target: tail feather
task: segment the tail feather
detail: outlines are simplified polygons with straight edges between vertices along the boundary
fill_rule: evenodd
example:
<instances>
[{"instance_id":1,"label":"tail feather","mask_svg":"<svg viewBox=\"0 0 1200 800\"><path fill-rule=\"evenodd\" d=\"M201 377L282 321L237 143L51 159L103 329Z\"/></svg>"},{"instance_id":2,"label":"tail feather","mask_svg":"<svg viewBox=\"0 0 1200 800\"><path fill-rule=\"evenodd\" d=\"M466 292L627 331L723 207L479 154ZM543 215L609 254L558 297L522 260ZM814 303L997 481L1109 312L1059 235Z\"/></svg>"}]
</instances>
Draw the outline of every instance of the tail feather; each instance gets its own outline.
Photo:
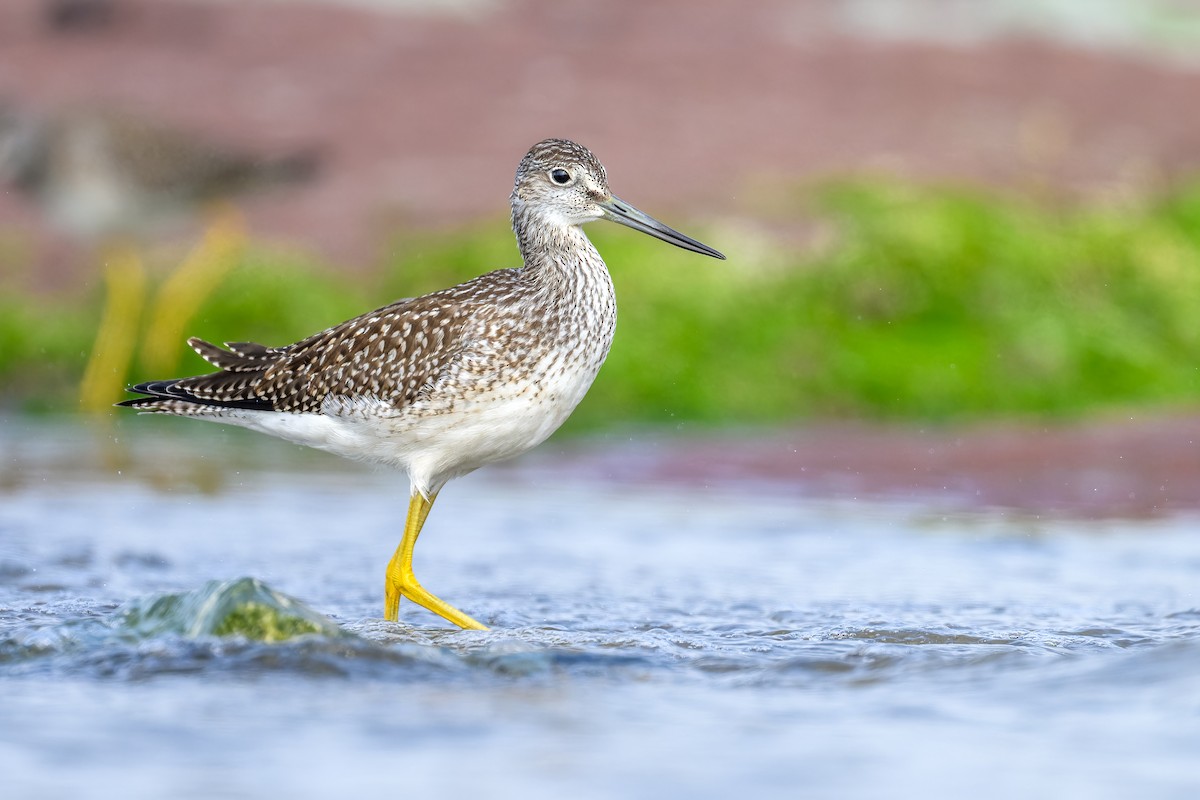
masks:
<instances>
[{"instance_id":1,"label":"tail feather","mask_svg":"<svg viewBox=\"0 0 1200 800\"><path fill-rule=\"evenodd\" d=\"M249 360L262 360L271 359L281 354L285 348L275 348L269 347L253 342L226 342L225 347L232 352Z\"/></svg>"},{"instance_id":2,"label":"tail feather","mask_svg":"<svg viewBox=\"0 0 1200 800\"><path fill-rule=\"evenodd\" d=\"M272 404L262 398L242 398L220 399L201 396L189 391L181 385L186 379L176 381L156 381L139 384L128 388L128 391L144 395L119 402L115 406L133 408L142 412L192 415L218 412L224 409L274 410Z\"/></svg>"},{"instance_id":3,"label":"tail feather","mask_svg":"<svg viewBox=\"0 0 1200 800\"><path fill-rule=\"evenodd\" d=\"M277 348L269 348L263 345L249 342L226 343L227 350L196 337L188 338L188 343L197 354L210 364L221 370L229 372L261 372L282 351Z\"/></svg>"},{"instance_id":4,"label":"tail feather","mask_svg":"<svg viewBox=\"0 0 1200 800\"><path fill-rule=\"evenodd\" d=\"M150 381L130 387L129 391L143 396L119 402L117 406L133 408L140 411L189 415L218 413L222 409L274 410L273 403L255 393L255 385L283 350L252 343L233 343L228 351L203 340L192 337L187 343L207 362L218 368L218 372L186 378Z\"/></svg>"}]
</instances>

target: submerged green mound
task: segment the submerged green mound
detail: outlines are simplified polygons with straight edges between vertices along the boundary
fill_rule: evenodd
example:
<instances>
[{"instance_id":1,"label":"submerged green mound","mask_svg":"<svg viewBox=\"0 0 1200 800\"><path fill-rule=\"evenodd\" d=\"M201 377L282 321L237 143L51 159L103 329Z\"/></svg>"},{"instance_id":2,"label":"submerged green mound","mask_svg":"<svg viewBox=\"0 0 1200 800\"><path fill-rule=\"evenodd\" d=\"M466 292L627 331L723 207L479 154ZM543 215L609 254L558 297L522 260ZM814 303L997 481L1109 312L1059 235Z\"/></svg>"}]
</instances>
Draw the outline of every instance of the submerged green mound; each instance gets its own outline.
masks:
<instances>
[{"instance_id":1,"label":"submerged green mound","mask_svg":"<svg viewBox=\"0 0 1200 800\"><path fill-rule=\"evenodd\" d=\"M229 581L211 581L196 591L153 596L131 602L120 612L119 626L142 637L171 633L192 638L206 636L240 636L253 641L272 643L310 634L341 636L343 632L336 623L295 599L274 590L257 579L245 577Z\"/></svg>"}]
</instances>

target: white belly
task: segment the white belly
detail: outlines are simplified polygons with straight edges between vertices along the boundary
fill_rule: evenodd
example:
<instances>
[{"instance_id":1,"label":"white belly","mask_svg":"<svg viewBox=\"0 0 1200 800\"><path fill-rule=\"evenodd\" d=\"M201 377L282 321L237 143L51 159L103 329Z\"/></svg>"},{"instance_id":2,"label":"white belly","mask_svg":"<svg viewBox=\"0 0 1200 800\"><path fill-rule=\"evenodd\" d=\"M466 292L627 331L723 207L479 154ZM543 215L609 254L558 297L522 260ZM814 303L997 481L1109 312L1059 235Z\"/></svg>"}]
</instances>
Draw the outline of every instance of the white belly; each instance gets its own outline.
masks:
<instances>
[{"instance_id":1,"label":"white belly","mask_svg":"<svg viewBox=\"0 0 1200 800\"><path fill-rule=\"evenodd\" d=\"M427 403L400 410L375 399L329 398L322 413L287 414L231 409L220 416L227 421L345 457L401 468L408 473L414 489L427 495L439 490L444 483L487 464L519 455L546 440L567 418L589 389L597 370L586 368L579 370L547 370L536 383L502 384L488 392L451 402Z\"/></svg>"}]
</instances>

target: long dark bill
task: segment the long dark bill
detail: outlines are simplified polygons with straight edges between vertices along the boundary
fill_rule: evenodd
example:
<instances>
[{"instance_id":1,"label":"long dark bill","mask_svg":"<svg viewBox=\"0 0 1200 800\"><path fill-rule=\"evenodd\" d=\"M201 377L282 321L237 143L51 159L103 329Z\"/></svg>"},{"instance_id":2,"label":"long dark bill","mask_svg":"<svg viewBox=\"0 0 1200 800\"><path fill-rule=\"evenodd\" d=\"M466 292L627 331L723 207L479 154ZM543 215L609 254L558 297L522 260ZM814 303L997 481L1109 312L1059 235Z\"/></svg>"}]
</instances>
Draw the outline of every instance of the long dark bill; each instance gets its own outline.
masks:
<instances>
[{"instance_id":1,"label":"long dark bill","mask_svg":"<svg viewBox=\"0 0 1200 800\"><path fill-rule=\"evenodd\" d=\"M665 225L617 197L611 194L609 199L599 203L607 219L627 226L684 249L723 260L725 256L720 252Z\"/></svg>"}]
</instances>

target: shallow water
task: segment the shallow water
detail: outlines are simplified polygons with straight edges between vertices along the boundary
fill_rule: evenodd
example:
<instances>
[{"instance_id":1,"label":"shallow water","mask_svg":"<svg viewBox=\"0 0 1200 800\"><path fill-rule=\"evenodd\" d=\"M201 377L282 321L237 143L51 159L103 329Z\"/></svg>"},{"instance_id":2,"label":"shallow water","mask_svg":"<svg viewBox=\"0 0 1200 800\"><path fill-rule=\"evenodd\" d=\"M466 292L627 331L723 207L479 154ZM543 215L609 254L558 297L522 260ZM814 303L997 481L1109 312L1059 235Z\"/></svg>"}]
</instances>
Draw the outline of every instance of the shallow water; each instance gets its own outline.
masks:
<instances>
[{"instance_id":1,"label":"shallow water","mask_svg":"<svg viewBox=\"0 0 1200 800\"><path fill-rule=\"evenodd\" d=\"M1200 536L1195 519L1072 521L993 511L944 515L924 504L805 499L775 487L630 485L535 468L485 471L447 487L417 551L417 572L426 586L493 627L487 632L454 631L407 603L399 625L380 621L383 568L396 545L406 500L402 480L259 439L205 429L213 438L181 439L152 424L143 433L122 424L114 451L75 429L4 429L0 479L0 765L5 798L355 796L387 792L425 797L695 797L1062 796L1095 798L1196 797L1200 787ZM337 634L305 636L274 644L124 623L130 604L248 575L337 622Z\"/></svg>"}]
</instances>

